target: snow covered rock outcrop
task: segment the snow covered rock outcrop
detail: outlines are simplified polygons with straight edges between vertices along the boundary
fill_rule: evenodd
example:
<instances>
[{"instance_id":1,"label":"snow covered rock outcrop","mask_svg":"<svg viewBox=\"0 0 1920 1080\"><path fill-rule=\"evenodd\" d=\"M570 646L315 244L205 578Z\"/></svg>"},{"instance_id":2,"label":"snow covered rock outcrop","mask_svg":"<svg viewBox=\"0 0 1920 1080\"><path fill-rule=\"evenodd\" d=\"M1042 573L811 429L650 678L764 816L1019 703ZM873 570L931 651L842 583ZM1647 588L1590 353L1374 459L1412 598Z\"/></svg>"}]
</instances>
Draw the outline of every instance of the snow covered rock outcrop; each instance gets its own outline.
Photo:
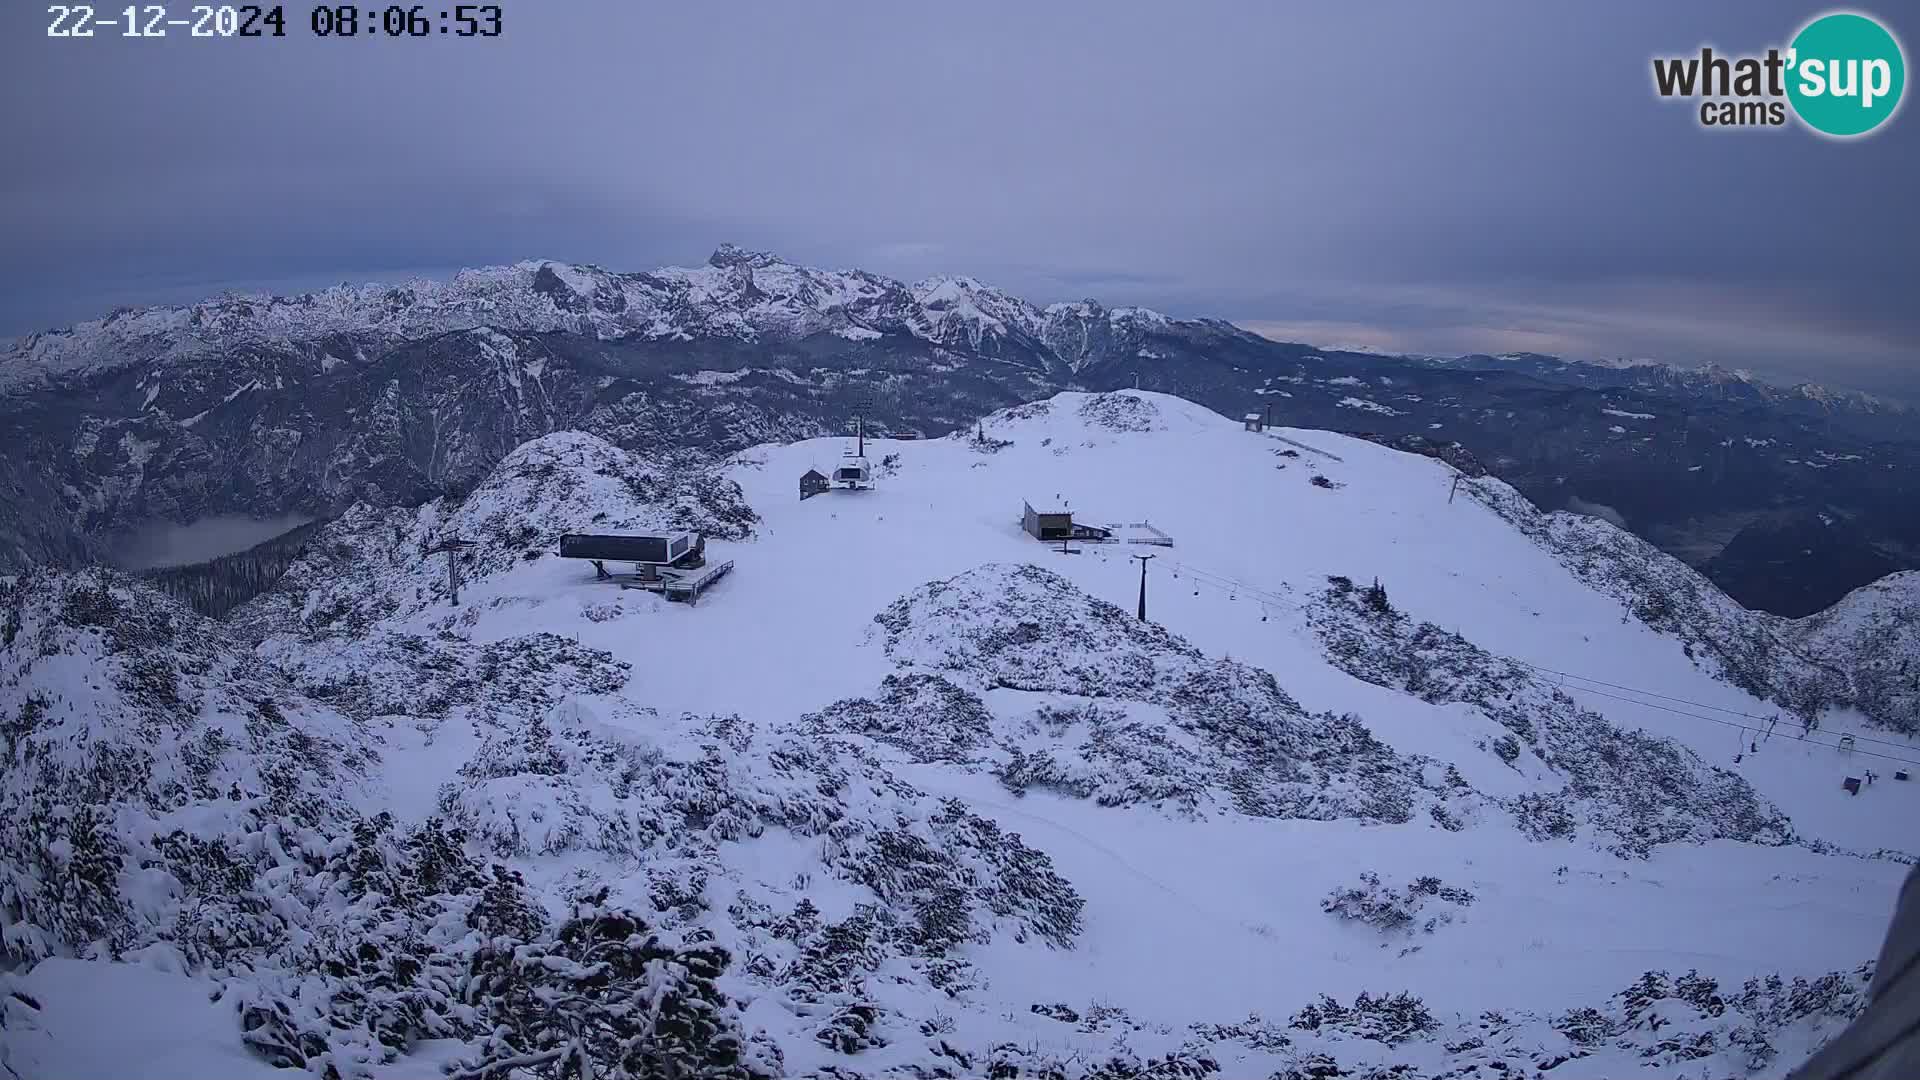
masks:
<instances>
[{"instance_id":1,"label":"snow covered rock outcrop","mask_svg":"<svg viewBox=\"0 0 1920 1080\"><path fill-rule=\"evenodd\" d=\"M445 556L425 557L422 550L443 538L477 542L458 555L464 580L474 582L552 554L563 533L695 531L713 539L740 539L751 535L757 516L734 483L705 468L659 466L586 433L567 431L526 442L508 455L468 494L437 499L416 509L385 509L359 504L321 530L268 594L235 616L256 633L295 629L304 637L359 633L380 620L416 612L448 599Z\"/></svg>"},{"instance_id":2,"label":"snow covered rock outcrop","mask_svg":"<svg viewBox=\"0 0 1920 1080\"><path fill-rule=\"evenodd\" d=\"M1186 815L1229 809L1256 817L1409 821L1418 814L1457 828L1456 814L1474 802L1464 784L1450 785L1438 764L1394 753L1352 715L1308 714L1267 672L1225 659L1213 659L1156 624L1142 622L1047 570L1027 564L988 564L950 580L927 583L874 617L900 674L886 677L878 697L843 700L805 719L822 730L864 734L901 746L918 759L963 761L991 769L1009 790L1047 789L1112 805L1151 804Z\"/></svg>"},{"instance_id":3,"label":"snow covered rock outcrop","mask_svg":"<svg viewBox=\"0 0 1920 1080\"><path fill-rule=\"evenodd\" d=\"M1790 623L1793 638L1818 669L1833 678L1832 702L1850 704L1886 728L1920 735L1920 572L1908 570L1855 590L1828 610Z\"/></svg>"}]
</instances>

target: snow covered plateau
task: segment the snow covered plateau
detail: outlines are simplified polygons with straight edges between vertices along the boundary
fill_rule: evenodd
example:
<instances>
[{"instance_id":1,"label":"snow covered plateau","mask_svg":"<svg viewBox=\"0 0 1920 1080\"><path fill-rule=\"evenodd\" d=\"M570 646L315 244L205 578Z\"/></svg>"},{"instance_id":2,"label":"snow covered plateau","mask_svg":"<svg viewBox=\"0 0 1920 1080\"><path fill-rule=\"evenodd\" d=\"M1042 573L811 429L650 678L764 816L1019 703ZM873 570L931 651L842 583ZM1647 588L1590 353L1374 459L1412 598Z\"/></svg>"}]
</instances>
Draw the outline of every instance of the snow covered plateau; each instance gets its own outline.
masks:
<instances>
[{"instance_id":1,"label":"snow covered plateau","mask_svg":"<svg viewBox=\"0 0 1920 1080\"><path fill-rule=\"evenodd\" d=\"M360 504L314 530L270 586L216 623L141 580L108 571L37 568L0 581L0 1074L30 1080L124 1077L558 1078L1430 1078L1781 1077L1856 1016L1898 888L1920 848L1920 784L1892 779L1920 758L1920 572L1893 575L1804 620L1748 612L1683 563L1595 517L1542 512L1500 480L1358 438L1287 427L1258 432L1167 394L1070 392L995 413L940 440L869 440L875 488L797 498L798 476L839 459L844 438L755 446L711 467L655 461L578 430L524 441L469 490L414 506ZM608 584L554 550L561 533L697 529L734 571L692 605ZM1150 525L1173 544L1040 543L1021 529L1023 502L1069 508L1084 524ZM459 607L430 541L469 538ZM927 311L960 311L980 293L956 281L918 298ZM967 308L973 327L1015 315Z\"/></svg>"}]
</instances>

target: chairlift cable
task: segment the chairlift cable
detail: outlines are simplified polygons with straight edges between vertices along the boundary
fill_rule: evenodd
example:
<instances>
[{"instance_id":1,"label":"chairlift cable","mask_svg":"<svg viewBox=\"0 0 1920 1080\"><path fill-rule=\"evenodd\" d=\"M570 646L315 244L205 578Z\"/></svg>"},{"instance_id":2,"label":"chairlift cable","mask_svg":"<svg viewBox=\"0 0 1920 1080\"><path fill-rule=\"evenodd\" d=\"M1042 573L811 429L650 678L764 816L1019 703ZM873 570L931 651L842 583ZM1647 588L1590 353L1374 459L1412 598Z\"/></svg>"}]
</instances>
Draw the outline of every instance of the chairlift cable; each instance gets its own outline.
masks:
<instances>
[{"instance_id":1,"label":"chairlift cable","mask_svg":"<svg viewBox=\"0 0 1920 1080\"><path fill-rule=\"evenodd\" d=\"M1511 657L1499 657L1529 669L1554 676L1556 685L1565 689L1567 679L1725 714L1765 724L1778 719L1726 707L1713 705L1552 668ZM1182 563L1173 564L1215 588L1239 587L1278 606L1305 613L1306 606L1227 576ZM1681 716L1720 724L1739 729L1744 746L1746 724L1690 712L1651 701L1611 694L1591 686L1574 685L1571 689ZM1848 752L1919 766L1920 759L1854 748ZM1913 744L1855 734L1854 740L1904 750L1913 750ZM1810 730L1799 740L1837 750L1842 749L1839 743L1816 738Z\"/></svg>"}]
</instances>

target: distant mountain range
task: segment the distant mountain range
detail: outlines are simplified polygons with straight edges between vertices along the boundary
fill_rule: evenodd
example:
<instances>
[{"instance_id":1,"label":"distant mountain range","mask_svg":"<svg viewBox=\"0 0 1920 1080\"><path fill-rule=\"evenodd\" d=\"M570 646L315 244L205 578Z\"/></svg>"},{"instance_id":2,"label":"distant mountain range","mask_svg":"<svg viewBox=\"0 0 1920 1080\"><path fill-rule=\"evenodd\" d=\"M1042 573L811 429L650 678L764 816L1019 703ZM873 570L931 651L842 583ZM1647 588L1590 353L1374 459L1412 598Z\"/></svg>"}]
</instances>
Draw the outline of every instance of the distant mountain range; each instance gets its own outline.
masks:
<instances>
[{"instance_id":1,"label":"distant mountain range","mask_svg":"<svg viewBox=\"0 0 1920 1080\"><path fill-rule=\"evenodd\" d=\"M1749 371L1713 364L1685 366L1647 360L1581 361L1534 353L1510 353L1495 355L1473 354L1457 357L1407 357L1429 363L1523 372L1556 381L1601 388L1630 388L1648 392L1700 397L1726 402L1769 406L1802 416L1839 424L1860 433L1896 439L1920 439L1920 411L1912 403L1859 391L1806 382L1783 386L1761 379Z\"/></svg>"},{"instance_id":2,"label":"distant mountain range","mask_svg":"<svg viewBox=\"0 0 1920 1080\"><path fill-rule=\"evenodd\" d=\"M1545 356L1394 357L1271 341L1229 323L1084 302L1038 307L974 278L940 277L909 284L863 271L822 271L727 245L702 266L626 273L546 261L462 272L450 281L338 288L295 297L227 296L187 307L124 309L101 320L0 344L0 434L10 451L0 466L0 564L78 564L107 558L115 537L150 525L230 514L337 513L354 503L406 505L471 487L516 445L556 430L579 429L665 460L707 460L752 445L846 431L857 407L888 428L938 434L998 408L1068 389L1144 388L1177 394L1233 416L1254 411L1291 425L1458 443L1546 509L1578 508L1612 518L1700 569L1746 605L1788 615L1808 614L1890 571L1920 566L1919 444L1910 407L1851 392L1770 386L1730 371L1576 363Z\"/></svg>"}]
</instances>

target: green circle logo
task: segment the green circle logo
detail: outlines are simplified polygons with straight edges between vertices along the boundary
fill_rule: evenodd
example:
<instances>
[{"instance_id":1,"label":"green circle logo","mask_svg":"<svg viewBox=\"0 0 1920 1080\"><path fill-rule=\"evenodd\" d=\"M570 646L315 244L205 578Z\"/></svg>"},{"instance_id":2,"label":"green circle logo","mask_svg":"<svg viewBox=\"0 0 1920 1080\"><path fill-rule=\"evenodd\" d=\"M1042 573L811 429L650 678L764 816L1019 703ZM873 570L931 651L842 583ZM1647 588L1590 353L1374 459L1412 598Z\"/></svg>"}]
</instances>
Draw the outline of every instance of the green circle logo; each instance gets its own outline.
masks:
<instances>
[{"instance_id":1,"label":"green circle logo","mask_svg":"<svg viewBox=\"0 0 1920 1080\"><path fill-rule=\"evenodd\" d=\"M1812 21L1794 38L1789 51L1788 97L1796 114L1811 128L1828 136L1853 137L1873 131L1893 115L1902 100L1905 76L1903 51L1892 34L1871 17L1849 12L1828 14Z\"/></svg>"}]
</instances>

